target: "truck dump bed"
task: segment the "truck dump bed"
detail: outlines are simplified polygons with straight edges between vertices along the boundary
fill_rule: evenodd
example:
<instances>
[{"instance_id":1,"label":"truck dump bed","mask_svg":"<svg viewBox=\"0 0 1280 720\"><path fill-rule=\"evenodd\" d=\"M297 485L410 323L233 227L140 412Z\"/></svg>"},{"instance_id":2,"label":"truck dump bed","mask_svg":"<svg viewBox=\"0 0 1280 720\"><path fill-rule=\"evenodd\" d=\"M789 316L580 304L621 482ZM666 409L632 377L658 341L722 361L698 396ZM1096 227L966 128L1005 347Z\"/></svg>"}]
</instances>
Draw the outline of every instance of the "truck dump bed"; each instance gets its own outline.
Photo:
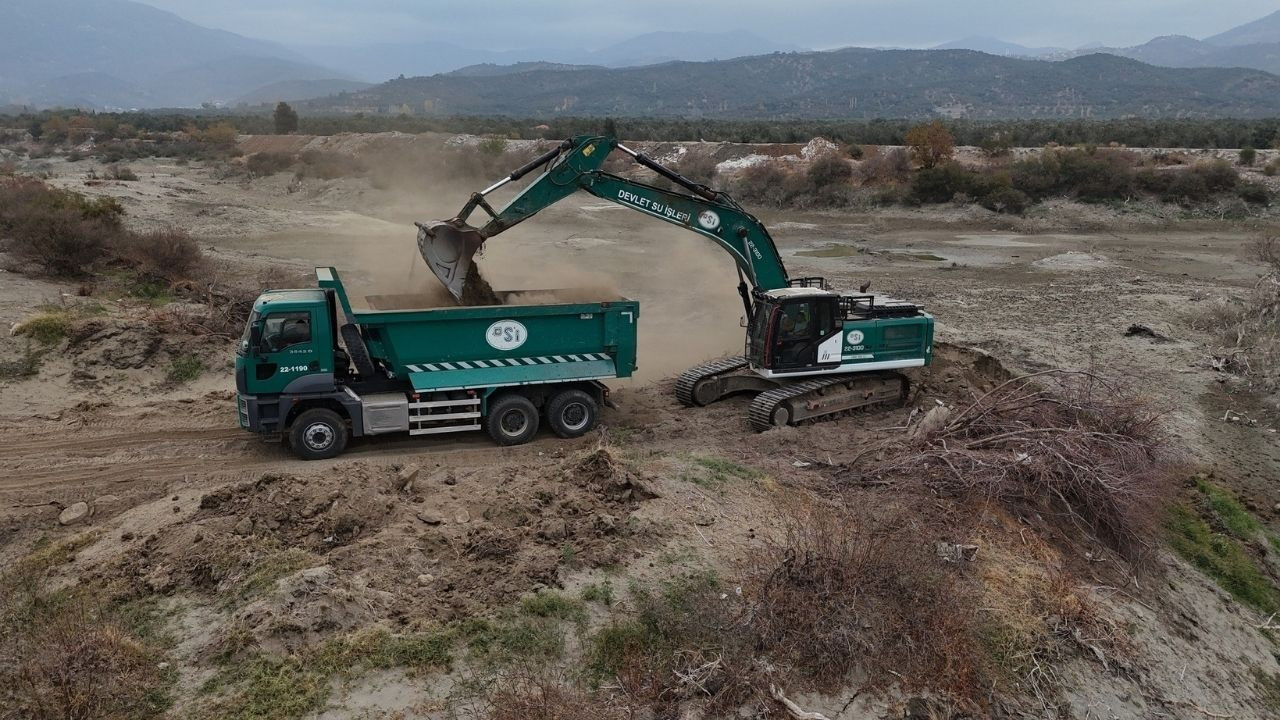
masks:
<instances>
[{"instance_id":1,"label":"truck dump bed","mask_svg":"<svg viewBox=\"0 0 1280 720\"><path fill-rule=\"evenodd\" d=\"M362 328L370 356L383 360L390 372L408 378L416 392L428 392L628 377L635 371L638 302L627 300L554 304L454 307L412 310L354 310L334 268L316 268L320 287L334 289L343 311Z\"/></svg>"}]
</instances>

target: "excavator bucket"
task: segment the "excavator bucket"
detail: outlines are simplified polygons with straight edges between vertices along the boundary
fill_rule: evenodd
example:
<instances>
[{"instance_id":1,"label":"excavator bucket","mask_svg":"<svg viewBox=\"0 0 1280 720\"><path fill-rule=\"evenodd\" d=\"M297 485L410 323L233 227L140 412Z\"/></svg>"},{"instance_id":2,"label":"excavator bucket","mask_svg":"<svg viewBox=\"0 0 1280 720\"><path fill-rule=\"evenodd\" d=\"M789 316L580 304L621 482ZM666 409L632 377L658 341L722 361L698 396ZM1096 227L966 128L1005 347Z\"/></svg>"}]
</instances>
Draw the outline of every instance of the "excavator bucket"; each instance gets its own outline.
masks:
<instances>
[{"instance_id":1,"label":"excavator bucket","mask_svg":"<svg viewBox=\"0 0 1280 720\"><path fill-rule=\"evenodd\" d=\"M473 257L485 240L477 229L456 221L430 221L426 223L416 223L419 228L417 243L421 255L435 275L457 300L463 302Z\"/></svg>"}]
</instances>

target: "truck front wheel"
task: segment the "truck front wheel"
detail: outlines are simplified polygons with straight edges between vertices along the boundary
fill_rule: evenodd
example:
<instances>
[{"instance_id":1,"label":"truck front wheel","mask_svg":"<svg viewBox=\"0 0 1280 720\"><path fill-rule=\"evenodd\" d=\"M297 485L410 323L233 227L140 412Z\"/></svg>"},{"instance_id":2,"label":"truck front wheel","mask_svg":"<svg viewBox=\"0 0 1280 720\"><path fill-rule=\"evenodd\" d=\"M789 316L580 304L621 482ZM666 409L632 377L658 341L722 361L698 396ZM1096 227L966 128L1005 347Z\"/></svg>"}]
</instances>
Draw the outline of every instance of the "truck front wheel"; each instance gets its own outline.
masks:
<instances>
[{"instance_id":1,"label":"truck front wheel","mask_svg":"<svg viewBox=\"0 0 1280 720\"><path fill-rule=\"evenodd\" d=\"M486 430L493 440L501 445L507 446L523 444L532 439L538 430L539 416L536 406L527 398L517 394L507 394L489 402L489 411L486 420Z\"/></svg>"},{"instance_id":2,"label":"truck front wheel","mask_svg":"<svg viewBox=\"0 0 1280 720\"><path fill-rule=\"evenodd\" d=\"M300 413L291 425L289 434L290 444L296 454L304 460L330 459L342 453L348 441L348 431L345 420L336 412L323 408L314 408Z\"/></svg>"},{"instance_id":3,"label":"truck front wheel","mask_svg":"<svg viewBox=\"0 0 1280 720\"><path fill-rule=\"evenodd\" d=\"M551 428L560 438L575 438L584 435L595 427L598 415L598 406L594 398L582 390L570 389L558 393L551 398L546 407L546 414Z\"/></svg>"}]
</instances>

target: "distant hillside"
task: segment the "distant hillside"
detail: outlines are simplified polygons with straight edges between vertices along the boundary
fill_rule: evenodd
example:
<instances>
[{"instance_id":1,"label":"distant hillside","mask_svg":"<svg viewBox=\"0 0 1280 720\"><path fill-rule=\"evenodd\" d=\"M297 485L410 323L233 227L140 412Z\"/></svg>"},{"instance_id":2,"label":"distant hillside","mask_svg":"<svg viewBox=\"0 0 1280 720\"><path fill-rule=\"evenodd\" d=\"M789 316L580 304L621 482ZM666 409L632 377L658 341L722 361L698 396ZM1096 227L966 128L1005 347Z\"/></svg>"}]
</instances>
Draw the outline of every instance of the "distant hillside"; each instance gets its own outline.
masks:
<instances>
[{"instance_id":1,"label":"distant hillside","mask_svg":"<svg viewBox=\"0 0 1280 720\"><path fill-rule=\"evenodd\" d=\"M359 91L372 86L368 83L339 79L320 79L318 80L286 80L270 83L238 97L232 101L232 105L254 105L275 103L281 101L293 102L349 92Z\"/></svg>"},{"instance_id":2,"label":"distant hillside","mask_svg":"<svg viewBox=\"0 0 1280 720\"><path fill-rule=\"evenodd\" d=\"M1276 11L1270 15L1205 39L1207 43L1222 46L1231 46L1248 45L1264 43L1280 43L1280 11Z\"/></svg>"},{"instance_id":3,"label":"distant hillside","mask_svg":"<svg viewBox=\"0 0 1280 720\"><path fill-rule=\"evenodd\" d=\"M1232 46L1221 46L1183 36L1167 36L1154 39L1142 45L1128 48L1100 48L1090 52L1103 52L1133 59L1150 64L1168 67L1194 67L1251 68L1273 73L1280 73L1280 43L1269 43Z\"/></svg>"},{"instance_id":4,"label":"distant hillside","mask_svg":"<svg viewBox=\"0 0 1280 720\"><path fill-rule=\"evenodd\" d=\"M466 77L488 77L529 72L541 70L558 71L569 71L587 69L599 69L599 66L583 65L543 62L522 62L509 65L486 63L468 66L451 71L450 75Z\"/></svg>"},{"instance_id":5,"label":"distant hillside","mask_svg":"<svg viewBox=\"0 0 1280 720\"><path fill-rule=\"evenodd\" d=\"M1050 47L1030 47L985 36L971 36L962 39L935 46L934 50L971 50L996 55L1019 57L1041 57L1064 54L1070 52L1064 48Z\"/></svg>"},{"instance_id":6,"label":"distant hillside","mask_svg":"<svg viewBox=\"0 0 1280 720\"><path fill-rule=\"evenodd\" d=\"M195 25L165 11L127 0L4 0L0 18L0 103L7 101L40 105L73 105L91 107L151 107L163 105L197 105L203 102L225 102L271 82L342 77L343 73L317 66L284 46Z\"/></svg>"},{"instance_id":7,"label":"distant hillside","mask_svg":"<svg viewBox=\"0 0 1280 720\"><path fill-rule=\"evenodd\" d=\"M1249 70L1160 68L1109 55L1093 55L1060 62L1015 59L967 51L941 51L845 49L831 52L783 53L723 61L618 69L545 70L487 77L434 76L395 80L362 91L305 103L302 109L314 113L367 113L557 115L586 115L733 118L850 118L960 116L978 118L1143 117L1253 117L1280 114L1280 76Z\"/></svg>"},{"instance_id":8,"label":"distant hillside","mask_svg":"<svg viewBox=\"0 0 1280 720\"><path fill-rule=\"evenodd\" d=\"M587 50L578 46L540 47L512 50L495 50L465 46L437 38L414 43L386 43L349 47L321 46L299 47L298 51L319 63L339 67L360 78L378 82L401 76L426 76L477 66L511 67L542 63L557 65L621 67L651 65L675 60L704 61L803 49L792 45L772 41L755 34L736 32L657 32L640 35L597 50Z\"/></svg>"}]
</instances>

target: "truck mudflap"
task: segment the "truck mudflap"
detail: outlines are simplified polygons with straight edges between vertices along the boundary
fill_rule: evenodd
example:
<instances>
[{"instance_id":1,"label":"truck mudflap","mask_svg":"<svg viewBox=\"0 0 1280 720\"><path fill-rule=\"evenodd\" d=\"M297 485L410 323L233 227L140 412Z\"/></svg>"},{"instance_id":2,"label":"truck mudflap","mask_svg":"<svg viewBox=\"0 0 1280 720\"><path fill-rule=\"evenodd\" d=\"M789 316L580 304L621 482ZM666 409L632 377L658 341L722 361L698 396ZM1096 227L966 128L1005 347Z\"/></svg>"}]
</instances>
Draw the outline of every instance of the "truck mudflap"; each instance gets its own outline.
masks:
<instances>
[{"instance_id":1,"label":"truck mudflap","mask_svg":"<svg viewBox=\"0 0 1280 720\"><path fill-rule=\"evenodd\" d=\"M606 353L580 353L563 355L446 362L407 365L409 379L415 391L421 393L577 381L611 379L618 377L614 360Z\"/></svg>"}]
</instances>

